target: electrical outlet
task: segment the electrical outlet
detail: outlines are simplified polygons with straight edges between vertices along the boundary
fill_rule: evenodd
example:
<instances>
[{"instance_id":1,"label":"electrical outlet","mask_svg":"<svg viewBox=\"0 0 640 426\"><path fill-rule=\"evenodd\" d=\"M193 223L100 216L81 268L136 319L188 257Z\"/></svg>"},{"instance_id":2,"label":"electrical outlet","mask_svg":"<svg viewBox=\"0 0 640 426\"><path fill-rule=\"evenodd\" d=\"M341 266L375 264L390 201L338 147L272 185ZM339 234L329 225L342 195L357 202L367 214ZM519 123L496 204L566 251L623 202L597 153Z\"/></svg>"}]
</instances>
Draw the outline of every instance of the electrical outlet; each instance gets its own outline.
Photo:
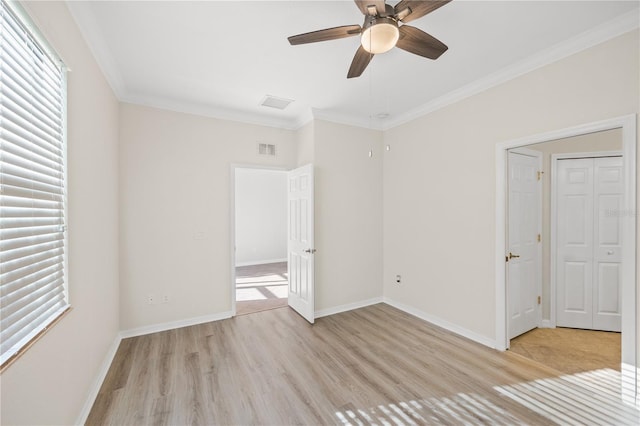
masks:
<instances>
[{"instance_id":1,"label":"electrical outlet","mask_svg":"<svg viewBox=\"0 0 640 426\"><path fill-rule=\"evenodd\" d=\"M162 296L162 303L169 303L170 299L169 295L167 294L166 294Z\"/></svg>"},{"instance_id":2,"label":"electrical outlet","mask_svg":"<svg viewBox=\"0 0 640 426\"><path fill-rule=\"evenodd\" d=\"M396 275L396 282L397 284L401 284L401 275L397 274L399 275Z\"/></svg>"},{"instance_id":3,"label":"electrical outlet","mask_svg":"<svg viewBox=\"0 0 640 426\"><path fill-rule=\"evenodd\" d=\"M147 297L147 304L152 305L156 303L156 299L154 295L153 294L149 294Z\"/></svg>"}]
</instances>

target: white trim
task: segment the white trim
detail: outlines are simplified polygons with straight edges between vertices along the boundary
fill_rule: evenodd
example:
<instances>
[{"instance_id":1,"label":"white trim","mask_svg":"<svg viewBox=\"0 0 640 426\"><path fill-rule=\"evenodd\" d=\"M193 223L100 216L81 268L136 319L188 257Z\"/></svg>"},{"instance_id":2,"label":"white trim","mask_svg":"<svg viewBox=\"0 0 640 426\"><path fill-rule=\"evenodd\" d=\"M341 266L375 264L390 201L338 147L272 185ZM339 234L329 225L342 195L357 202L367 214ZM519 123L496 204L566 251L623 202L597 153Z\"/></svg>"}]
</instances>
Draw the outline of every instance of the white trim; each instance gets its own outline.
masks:
<instances>
[{"instance_id":1,"label":"white trim","mask_svg":"<svg viewBox=\"0 0 640 426\"><path fill-rule=\"evenodd\" d=\"M552 154L551 161L562 159L570 159L593 158L616 157L621 157L625 154L621 151L596 151L592 152L582 152L562 153Z\"/></svg>"},{"instance_id":2,"label":"white trim","mask_svg":"<svg viewBox=\"0 0 640 426\"><path fill-rule=\"evenodd\" d=\"M507 149L607 130L622 128L623 150L623 159L625 178L625 203L624 211L630 213L623 218L623 235L631 235L633 239L623 240L622 337L622 362L634 366L638 367L637 334L637 321L636 276L636 247L637 243L636 230L637 209L636 198L636 170L637 118L635 114L604 120L499 143L495 147L496 162L495 249L496 303L496 348L505 351L508 345L506 330L506 283L504 258L506 251L505 231L506 181L506 165ZM637 374L635 378L636 393L639 384Z\"/></svg>"},{"instance_id":3,"label":"white trim","mask_svg":"<svg viewBox=\"0 0 640 426\"><path fill-rule=\"evenodd\" d=\"M266 265L264 264L287 262L287 258L285 257L286 258L269 259L241 262L236 262L235 265L236 267L241 266Z\"/></svg>"},{"instance_id":4,"label":"white trim","mask_svg":"<svg viewBox=\"0 0 640 426\"><path fill-rule=\"evenodd\" d=\"M98 395L100 389L112 364L120 344L122 337L120 333L118 333L108 350L97 374L94 379L93 383L92 383L87 397L80 413L75 423L77 425L84 425L93 406Z\"/></svg>"},{"instance_id":5,"label":"white trim","mask_svg":"<svg viewBox=\"0 0 640 426\"><path fill-rule=\"evenodd\" d=\"M144 106L181 113L189 114L222 120L275 128L289 130L296 130L302 127L312 119L311 112L307 110L298 117L285 118L269 116L269 115L217 107L209 105L164 98L149 95L133 94L127 94L118 98L121 102Z\"/></svg>"},{"instance_id":6,"label":"white trim","mask_svg":"<svg viewBox=\"0 0 640 426\"><path fill-rule=\"evenodd\" d=\"M640 368L636 368L632 365L623 362L621 365L621 395L623 402L627 403L631 405L636 405L640 407L640 393L638 392L637 379L640 375ZM633 383L637 383L634 388Z\"/></svg>"},{"instance_id":7,"label":"white trim","mask_svg":"<svg viewBox=\"0 0 640 426\"><path fill-rule=\"evenodd\" d=\"M389 120L383 124L383 130L388 130L406 123L482 92L565 58L629 32L639 27L638 10L633 10L576 36L529 57L523 60L446 94L429 102Z\"/></svg>"},{"instance_id":8,"label":"white trim","mask_svg":"<svg viewBox=\"0 0 640 426\"><path fill-rule=\"evenodd\" d=\"M236 237L235 226L235 174L236 169L247 169L266 170L287 172L290 169L280 166L274 166L255 164L232 163L230 166L230 171L229 214L229 220L230 266L230 289L231 317L236 316L236 274L235 272L236 266L245 266L241 264L236 265L236 254L235 241ZM287 261L286 257L285 259L279 261ZM259 264L253 262L250 264Z\"/></svg>"},{"instance_id":9,"label":"white trim","mask_svg":"<svg viewBox=\"0 0 640 426\"><path fill-rule=\"evenodd\" d=\"M383 303L383 297L377 297L361 301L345 304L333 307L315 311L315 318L318 318L336 314L353 310L376 304Z\"/></svg>"},{"instance_id":10,"label":"white trim","mask_svg":"<svg viewBox=\"0 0 640 426\"><path fill-rule=\"evenodd\" d=\"M126 87L117 65L103 37L99 26L92 11L90 2L68 1L66 5L72 17L79 29L85 42L108 83L117 98L122 101L126 91Z\"/></svg>"},{"instance_id":11,"label":"white trim","mask_svg":"<svg viewBox=\"0 0 640 426\"><path fill-rule=\"evenodd\" d=\"M232 317L232 311L225 311L219 313L206 315L192 318L157 324L121 331L120 335L122 339L126 338L140 336L189 326L228 319Z\"/></svg>"},{"instance_id":12,"label":"white trim","mask_svg":"<svg viewBox=\"0 0 640 426\"><path fill-rule=\"evenodd\" d=\"M360 118L311 108L305 110L297 116L286 119L262 114L233 110L134 93L129 92L108 48L104 40L88 3L72 1L66 3L70 12L99 66L118 99L122 102L126 102L179 112L291 130L297 130L316 117L323 120L359 127L388 130L504 83L513 79L636 29L639 25L637 10L631 11L555 45L522 61L502 69L399 115L380 122L374 122L367 117Z\"/></svg>"},{"instance_id":13,"label":"white trim","mask_svg":"<svg viewBox=\"0 0 640 426\"><path fill-rule=\"evenodd\" d=\"M375 130L382 131L391 128L382 123L380 119L376 118L369 119L368 117L362 117L346 116L342 114L316 108L312 108L312 119L325 121L338 124L346 125L354 127L358 127L370 130Z\"/></svg>"},{"instance_id":14,"label":"white trim","mask_svg":"<svg viewBox=\"0 0 640 426\"><path fill-rule=\"evenodd\" d=\"M550 257L549 280L550 285L549 288L550 317L549 321L553 328L557 326L556 293L557 289L557 264L556 259L557 243L556 239L557 229L557 203L556 199L557 187L557 161L561 159L586 158L595 158L619 156L623 156L623 152L619 151L600 151L596 152L559 153L551 155L550 172L551 176L549 198L550 196L550 240L549 253Z\"/></svg>"},{"instance_id":15,"label":"white trim","mask_svg":"<svg viewBox=\"0 0 640 426\"><path fill-rule=\"evenodd\" d=\"M440 318L422 311L413 307L393 300L383 296L383 302L389 305L416 317L456 334L488 347L495 348L496 342L492 339Z\"/></svg>"},{"instance_id":16,"label":"white trim","mask_svg":"<svg viewBox=\"0 0 640 426\"><path fill-rule=\"evenodd\" d=\"M235 220L235 185L236 175L235 171L239 167L235 164L231 164L230 169L230 176L229 183L230 181L229 206L229 234L230 266L230 297L231 315L232 317L236 316L236 286L237 288L236 279L236 243Z\"/></svg>"},{"instance_id":17,"label":"white trim","mask_svg":"<svg viewBox=\"0 0 640 426\"><path fill-rule=\"evenodd\" d=\"M551 323L551 321L547 319L543 319L540 324L540 328L555 328L555 325Z\"/></svg>"}]
</instances>

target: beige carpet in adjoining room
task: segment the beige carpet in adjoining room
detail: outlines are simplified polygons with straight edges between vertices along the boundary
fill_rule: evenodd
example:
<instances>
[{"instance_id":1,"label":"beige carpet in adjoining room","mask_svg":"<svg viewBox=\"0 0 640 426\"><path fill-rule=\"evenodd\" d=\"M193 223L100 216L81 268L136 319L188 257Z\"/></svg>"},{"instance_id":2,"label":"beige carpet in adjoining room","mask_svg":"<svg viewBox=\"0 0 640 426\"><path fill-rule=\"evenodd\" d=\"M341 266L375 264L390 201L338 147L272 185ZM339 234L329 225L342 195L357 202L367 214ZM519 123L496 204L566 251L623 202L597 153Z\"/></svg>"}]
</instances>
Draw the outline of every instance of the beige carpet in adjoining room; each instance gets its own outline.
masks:
<instances>
[{"instance_id":1,"label":"beige carpet in adjoining room","mask_svg":"<svg viewBox=\"0 0 640 426\"><path fill-rule=\"evenodd\" d=\"M609 368L619 371L621 360L621 333L564 328L537 328L511 340L511 351L544 364L561 372L571 374L605 368Z\"/></svg>"}]
</instances>

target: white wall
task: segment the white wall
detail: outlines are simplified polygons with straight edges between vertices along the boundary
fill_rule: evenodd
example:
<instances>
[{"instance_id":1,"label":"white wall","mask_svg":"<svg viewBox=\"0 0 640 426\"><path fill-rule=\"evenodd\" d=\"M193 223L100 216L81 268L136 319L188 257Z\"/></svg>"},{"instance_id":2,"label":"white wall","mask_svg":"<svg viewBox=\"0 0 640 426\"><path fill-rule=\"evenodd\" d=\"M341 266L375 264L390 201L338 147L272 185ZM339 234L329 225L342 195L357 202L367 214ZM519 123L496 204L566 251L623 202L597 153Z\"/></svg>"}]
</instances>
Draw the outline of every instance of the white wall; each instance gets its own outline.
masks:
<instances>
[{"instance_id":1,"label":"white wall","mask_svg":"<svg viewBox=\"0 0 640 426\"><path fill-rule=\"evenodd\" d=\"M69 294L73 309L41 339L1 375L1 424L73 424L81 411L103 362L119 331L118 312L118 103L82 38L64 2L29 2L24 5L35 22L72 71L68 73L68 177Z\"/></svg>"},{"instance_id":2,"label":"white wall","mask_svg":"<svg viewBox=\"0 0 640 426\"><path fill-rule=\"evenodd\" d=\"M295 135L292 131L239 123L121 103L120 116L120 232L121 328L125 330L231 312L230 207L230 188L231 164L251 164L292 168L295 164ZM257 143L277 144L277 157L260 156L257 150ZM169 295L169 303L147 304L149 294L159 297Z\"/></svg>"},{"instance_id":3,"label":"white wall","mask_svg":"<svg viewBox=\"0 0 640 426\"><path fill-rule=\"evenodd\" d=\"M550 284L551 226L551 158L552 154L587 152L622 151L622 129L616 129L610 130L532 145L527 148L538 151L543 154L542 204L542 319L550 319Z\"/></svg>"},{"instance_id":4,"label":"white wall","mask_svg":"<svg viewBox=\"0 0 640 426\"><path fill-rule=\"evenodd\" d=\"M634 31L524 75L386 132L384 142L392 147L384 161L384 293L386 297L453 324L490 340L495 339L496 298L494 265L495 235L495 143L615 117L637 113L639 109L639 54L638 31ZM403 284L397 285L394 281L395 274L403 274Z\"/></svg>"},{"instance_id":5,"label":"white wall","mask_svg":"<svg viewBox=\"0 0 640 426\"><path fill-rule=\"evenodd\" d=\"M316 311L329 310L341 306L382 297L382 132L316 120L314 124L313 157L315 168L315 243L317 251L315 255ZM367 156L370 149L374 157Z\"/></svg>"},{"instance_id":6,"label":"white wall","mask_svg":"<svg viewBox=\"0 0 640 426\"><path fill-rule=\"evenodd\" d=\"M247 168L238 168L235 172L235 211L236 255L235 260L237 266L287 261L287 171L270 170Z\"/></svg>"},{"instance_id":7,"label":"white wall","mask_svg":"<svg viewBox=\"0 0 640 426\"><path fill-rule=\"evenodd\" d=\"M297 158L296 165L299 167L313 162L314 156L314 121L311 121L296 131L296 142Z\"/></svg>"}]
</instances>

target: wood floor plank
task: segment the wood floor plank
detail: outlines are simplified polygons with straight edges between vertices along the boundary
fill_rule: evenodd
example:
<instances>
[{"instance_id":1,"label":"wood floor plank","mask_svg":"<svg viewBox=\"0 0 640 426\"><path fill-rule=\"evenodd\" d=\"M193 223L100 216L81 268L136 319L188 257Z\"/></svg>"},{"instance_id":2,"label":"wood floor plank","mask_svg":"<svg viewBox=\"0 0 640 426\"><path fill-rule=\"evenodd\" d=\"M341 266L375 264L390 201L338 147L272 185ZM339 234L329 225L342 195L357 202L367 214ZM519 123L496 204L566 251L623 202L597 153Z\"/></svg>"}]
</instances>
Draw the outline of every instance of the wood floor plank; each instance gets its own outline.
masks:
<instances>
[{"instance_id":1,"label":"wood floor plank","mask_svg":"<svg viewBox=\"0 0 640 426\"><path fill-rule=\"evenodd\" d=\"M617 372L610 370L594 371L570 377L519 355L498 352L441 329L384 304L380 304L319 319L312 326L290 309L284 308L123 340L86 424L117 425L135 424L188 425L391 424L529 424L582 423L589 421L602 423L637 424L640 420L639 412L623 407L615 384Z\"/></svg>"}]
</instances>

